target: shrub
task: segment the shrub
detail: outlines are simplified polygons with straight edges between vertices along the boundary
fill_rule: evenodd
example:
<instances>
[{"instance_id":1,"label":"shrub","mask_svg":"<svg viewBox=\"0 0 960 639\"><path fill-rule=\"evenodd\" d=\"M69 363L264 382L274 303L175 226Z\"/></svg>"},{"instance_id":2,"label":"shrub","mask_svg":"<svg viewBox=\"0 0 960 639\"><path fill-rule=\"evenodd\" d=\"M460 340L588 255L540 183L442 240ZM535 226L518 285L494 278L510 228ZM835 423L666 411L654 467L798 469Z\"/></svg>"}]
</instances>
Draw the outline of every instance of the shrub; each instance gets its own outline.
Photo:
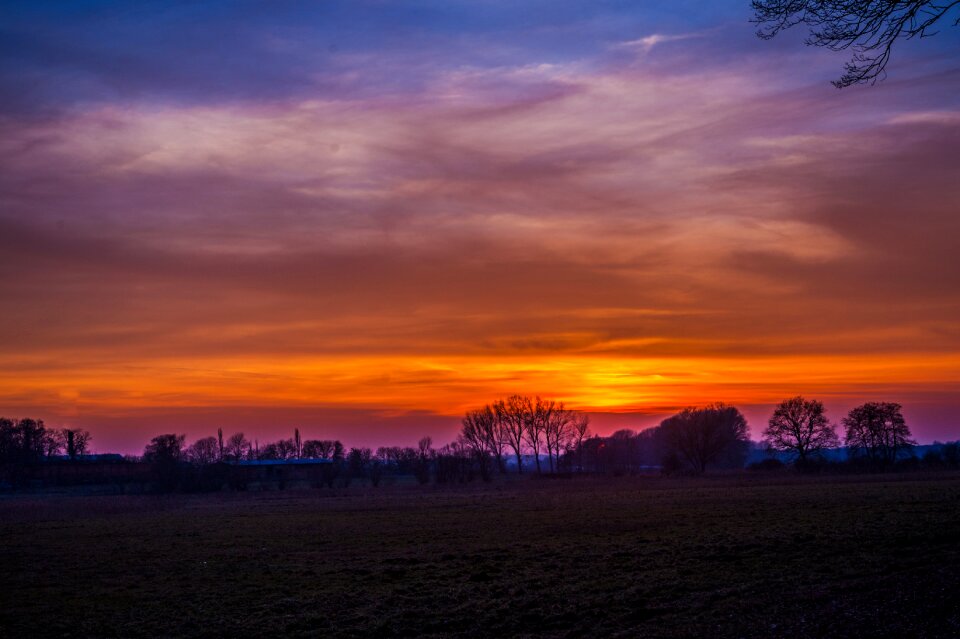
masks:
<instances>
[{"instance_id":1,"label":"shrub","mask_svg":"<svg viewBox=\"0 0 960 639\"><path fill-rule=\"evenodd\" d=\"M776 458L769 458L759 461L750 463L747 467L748 470L758 472L765 472L778 471L782 470L785 466L783 462Z\"/></svg>"}]
</instances>

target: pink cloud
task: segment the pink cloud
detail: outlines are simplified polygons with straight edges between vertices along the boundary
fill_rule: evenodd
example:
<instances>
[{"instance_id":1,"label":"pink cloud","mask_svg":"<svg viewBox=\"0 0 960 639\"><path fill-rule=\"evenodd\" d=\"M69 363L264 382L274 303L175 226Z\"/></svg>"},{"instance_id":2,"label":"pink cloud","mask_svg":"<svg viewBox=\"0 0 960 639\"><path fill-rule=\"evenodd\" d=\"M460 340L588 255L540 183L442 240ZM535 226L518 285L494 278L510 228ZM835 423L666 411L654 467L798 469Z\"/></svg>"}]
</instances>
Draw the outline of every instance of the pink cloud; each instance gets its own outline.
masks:
<instances>
[{"instance_id":1,"label":"pink cloud","mask_svg":"<svg viewBox=\"0 0 960 639\"><path fill-rule=\"evenodd\" d=\"M4 158L0 294L11 310L0 321L7 348L0 361L8 376L80 380L85 370L166 372L170 360L226 375L229 362L372 357L473 362L491 358L584 362L599 355L628 364L663 358L677 363L679 374L696 375L698 361L727 362L730 369L754 366L755 384L697 386L681 375L669 396L676 405L706 387L766 406L765 379L793 356L816 360L804 373L883 354L898 362L891 377L866 367L827 380L790 378L797 389L842 393L844 402L880 391L924 405L918 433L945 437L944 416L957 409L960 304L956 252L960 125L949 109L925 105L960 78L955 74L843 95L786 85L771 64L751 60L743 66L684 67L559 64L438 72L421 95L196 106L123 105L80 111L47 121L0 123ZM394 397L398 381L369 376L356 383L346 409L441 412L426 399L438 376L400 375L418 401L406 405ZM610 377L582 381L579 396L565 372L554 381L574 397L622 397ZM484 401L500 387L479 375L444 390L459 402ZM0 394L0 405L20 410L60 396L37 386ZM299 384L293 371L277 369L272 379L234 385L279 402L274 386ZM104 388L76 418L103 418L112 388ZM192 404L211 409L222 397L195 395L188 375L176 382ZM172 397L158 392L143 395L145 410L161 409Z\"/></svg>"}]
</instances>

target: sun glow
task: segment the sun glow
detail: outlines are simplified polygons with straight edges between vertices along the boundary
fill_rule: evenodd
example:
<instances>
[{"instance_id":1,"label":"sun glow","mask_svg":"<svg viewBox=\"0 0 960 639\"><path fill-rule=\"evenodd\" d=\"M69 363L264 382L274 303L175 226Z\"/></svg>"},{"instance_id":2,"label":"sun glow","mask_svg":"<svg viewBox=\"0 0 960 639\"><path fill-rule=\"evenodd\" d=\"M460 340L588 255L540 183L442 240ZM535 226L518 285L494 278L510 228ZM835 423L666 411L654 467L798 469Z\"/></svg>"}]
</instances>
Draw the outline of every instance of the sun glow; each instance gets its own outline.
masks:
<instances>
[{"instance_id":1,"label":"sun glow","mask_svg":"<svg viewBox=\"0 0 960 639\"><path fill-rule=\"evenodd\" d=\"M25 85L0 106L0 301L0 413L77 421L96 431L103 419L144 439L170 410L206 429L228 410L257 406L278 429L306 415L318 425L356 412L353 428L375 414L440 417L453 429L464 409L516 392L549 396L595 412L655 414L719 400L757 408L802 392L839 406L874 398L930 407L915 431L920 438L952 438L960 393L960 272L957 267L960 125L955 104L960 74L934 56L910 69L917 75L865 91L828 89L831 65L810 76L784 73L783 59L737 36L731 23L675 29L645 3L634 3L644 20L590 20L547 47L549 38L568 32L514 24L505 32L481 29L461 39L417 25L427 39L360 39L341 51L317 54L316 43L341 38L334 19L285 31L283 47L233 28L215 63L175 50L151 69L113 61L125 48L151 58L140 39L102 38L113 47L60 65L33 33L50 16L28 12L27 3L9 17L28 32L9 80ZM85 47L104 14L98 10L56 28ZM164 30L178 23L159 20L148 27ZM390 422L375 425L389 439Z\"/></svg>"},{"instance_id":2,"label":"sun glow","mask_svg":"<svg viewBox=\"0 0 960 639\"><path fill-rule=\"evenodd\" d=\"M456 416L472 406L519 391L557 398L580 410L616 412L657 412L720 400L737 403L766 404L800 392L833 397L893 388L909 393L912 387L949 389L960 374L960 356L931 356L739 358L519 357L367 357L182 359L158 360L136 366L89 366L60 375L21 365L16 375L2 373L2 402L48 403L67 413L84 411L119 415L134 409L203 406L311 406L376 409L388 413L421 411Z\"/></svg>"}]
</instances>

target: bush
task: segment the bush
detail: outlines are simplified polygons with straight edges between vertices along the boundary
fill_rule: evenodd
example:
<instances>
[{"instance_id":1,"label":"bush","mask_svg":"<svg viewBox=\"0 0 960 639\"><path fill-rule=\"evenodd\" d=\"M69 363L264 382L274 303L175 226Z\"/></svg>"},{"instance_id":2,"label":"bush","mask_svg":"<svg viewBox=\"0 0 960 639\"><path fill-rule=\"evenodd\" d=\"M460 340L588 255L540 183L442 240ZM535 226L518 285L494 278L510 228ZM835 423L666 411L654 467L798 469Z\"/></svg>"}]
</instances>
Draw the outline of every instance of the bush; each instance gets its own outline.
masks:
<instances>
[{"instance_id":1,"label":"bush","mask_svg":"<svg viewBox=\"0 0 960 639\"><path fill-rule=\"evenodd\" d=\"M922 457L921 462L924 467L933 468L940 468L943 464L943 459L939 450L927 450Z\"/></svg>"},{"instance_id":2,"label":"bush","mask_svg":"<svg viewBox=\"0 0 960 639\"><path fill-rule=\"evenodd\" d=\"M663 457L661 464L663 474L668 475L673 475L683 470L684 465L679 456L674 453L669 453Z\"/></svg>"},{"instance_id":3,"label":"bush","mask_svg":"<svg viewBox=\"0 0 960 639\"><path fill-rule=\"evenodd\" d=\"M769 472L782 470L785 466L783 462L776 458L770 458L759 461L750 463L747 467L748 470L756 472Z\"/></svg>"},{"instance_id":4,"label":"bush","mask_svg":"<svg viewBox=\"0 0 960 639\"><path fill-rule=\"evenodd\" d=\"M895 461L894 469L898 471L911 471L919 469L921 464L921 460L915 456L912 455L909 457Z\"/></svg>"},{"instance_id":5,"label":"bush","mask_svg":"<svg viewBox=\"0 0 960 639\"><path fill-rule=\"evenodd\" d=\"M956 468L960 467L960 442L956 442L956 441L942 445L941 453L944 463L951 468Z\"/></svg>"}]
</instances>

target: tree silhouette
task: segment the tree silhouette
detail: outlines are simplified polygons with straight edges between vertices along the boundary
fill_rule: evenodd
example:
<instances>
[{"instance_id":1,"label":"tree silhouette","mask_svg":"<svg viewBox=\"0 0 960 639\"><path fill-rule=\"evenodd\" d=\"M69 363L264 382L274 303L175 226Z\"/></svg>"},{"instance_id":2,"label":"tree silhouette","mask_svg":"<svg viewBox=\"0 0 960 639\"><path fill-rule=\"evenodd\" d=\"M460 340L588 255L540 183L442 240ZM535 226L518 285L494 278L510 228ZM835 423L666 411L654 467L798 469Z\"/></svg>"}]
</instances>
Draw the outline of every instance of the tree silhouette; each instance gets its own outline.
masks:
<instances>
[{"instance_id":1,"label":"tree silhouette","mask_svg":"<svg viewBox=\"0 0 960 639\"><path fill-rule=\"evenodd\" d=\"M207 465L218 461L219 455L219 448L217 438L211 436L197 440L187 449L186 454L187 458L192 462L199 465Z\"/></svg>"},{"instance_id":2,"label":"tree silhouette","mask_svg":"<svg viewBox=\"0 0 960 639\"><path fill-rule=\"evenodd\" d=\"M478 463L481 476L485 481L489 480L489 474L487 466L487 462L491 452L491 445L490 434L494 431L497 419L493 411L489 406L476 410L468 411L462 421L461 434L466 445L472 452Z\"/></svg>"},{"instance_id":3,"label":"tree silhouette","mask_svg":"<svg viewBox=\"0 0 960 639\"><path fill-rule=\"evenodd\" d=\"M153 462L180 461L182 457L183 446L185 441L185 435L167 434L155 436L145 448L143 457L144 461Z\"/></svg>"},{"instance_id":4,"label":"tree silhouette","mask_svg":"<svg viewBox=\"0 0 960 639\"><path fill-rule=\"evenodd\" d=\"M180 474L179 465L183 458L183 448L186 435L165 434L154 437L145 448L143 457L144 461L152 465L160 490L169 491L177 487Z\"/></svg>"},{"instance_id":5,"label":"tree silhouette","mask_svg":"<svg viewBox=\"0 0 960 639\"><path fill-rule=\"evenodd\" d=\"M504 400L500 400L494 404L494 409L498 418L503 426L503 431L506 436L507 442L513 450L516 457L518 468L518 474L522 474L522 454L528 420L526 416L532 409L530 398L519 395L513 395Z\"/></svg>"},{"instance_id":6,"label":"tree silhouette","mask_svg":"<svg viewBox=\"0 0 960 639\"><path fill-rule=\"evenodd\" d=\"M709 464L717 461L736 447L748 442L748 431L746 419L735 407L717 403L701 409L689 408L663 421L659 427L665 442L667 456L675 455L685 461L695 473L703 473Z\"/></svg>"},{"instance_id":7,"label":"tree silhouette","mask_svg":"<svg viewBox=\"0 0 960 639\"><path fill-rule=\"evenodd\" d=\"M433 455L432 442L432 437L426 436L419 440L418 445L418 458L416 470L416 475L419 483L426 484L429 480L429 476L430 460Z\"/></svg>"},{"instance_id":8,"label":"tree silhouette","mask_svg":"<svg viewBox=\"0 0 960 639\"><path fill-rule=\"evenodd\" d=\"M71 460L75 459L86 454L92 436L89 432L83 429L63 429L62 436L65 443L66 453Z\"/></svg>"},{"instance_id":9,"label":"tree silhouette","mask_svg":"<svg viewBox=\"0 0 960 639\"><path fill-rule=\"evenodd\" d=\"M916 444L901 412L901 405L896 403L880 402L870 402L854 408L843 421L846 431L846 443L852 456L866 459L876 465L892 465L901 453Z\"/></svg>"},{"instance_id":10,"label":"tree silhouette","mask_svg":"<svg viewBox=\"0 0 960 639\"><path fill-rule=\"evenodd\" d=\"M65 438L62 432L58 430L46 428L43 421L30 418L15 420L0 417L0 461L30 464L60 453L65 445Z\"/></svg>"},{"instance_id":11,"label":"tree silhouette","mask_svg":"<svg viewBox=\"0 0 960 639\"><path fill-rule=\"evenodd\" d=\"M498 470L501 474L505 472L504 459L504 454L508 441L504 420L496 407L488 404L479 409L468 411L462 423L463 425L462 434L466 440L469 447L474 450L482 449L494 457Z\"/></svg>"},{"instance_id":12,"label":"tree silhouette","mask_svg":"<svg viewBox=\"0 0 960 639\"><path fill-rule=\"evenodd\" d=\"M15 460L19 447L17 442L16 429L16 422L10 418L0 417L0 462L10 462Z\"/></svg>"},{"instance_id":13,"label":"tree silhouette","mask_svg":"<svg viewBox=\"0 0 960 639\"><path fill-rule=\"evenodd\" d=\"M20 435L21 448L26 459L33 461L44 458L53 446L50 440L50 435L45 426L43 420L37 420L26 418L18 421L18 428Z\"/></svg>"},{"instance_id":14,"label":"tree silhouette","mask_svg":"<svg viewBox=\"0 0 960 639\"><path fill-rule=\"evenodd\" d=\"M584 440L590 437L589 422L590 424L589 416L584 413L577 413L574 418L572 424L572 439L575 450L577 454L578 471L583 472L583 444Z\"/></svg>"},{"instance_id":15,"label":"tree silhouette","mask_svg":"<svg viewBox=\"0 0 960 639\"><path fill-rule=\"evenodd\" d=\"M347 456L347 470L351 478L362 479L366 478L371 462L373 456L370 448L362 448L352 447Z\"/></svg>"},{"instance_id":16,"label":"tree silhouette","mask_svg":"<svg viewBox=\"0 0 960 639\"><path fill-rule=\"evenodd\" d=\"M294 439L287 438L276 441L273 445L275 447L277 454L277 459L291 459L297 457L297 445Z\"/></svg>"},{"instance_id":17,"label":"tree silhouette","mask_svg":"<svg viewBox=\"0 0 960 639\"><path fill-rule=\"evenodd\" d=\"M941 453L944 463L950 467L955 468L960 467L960 441L956 441L942 444Z\"/></svg>"},{"instance_id":18,"label":"tree silhouette","mask_svg":"<svg viewBox=\"0 0 960 639\"><path fill-rule=\"evenodd\" d=\"M230 436L226 443L224 451L225 457L233 461L240 461L244 459L249 455L250 449L250 442L241 431Z\"/></svg>"},{"instance_id":19,"label":"tree silhouette","mask_svg":"<svg viewBox=\"0 0 960 639\"><path fill-rule=\"evenodd\" d=\"M568 446L572 432L572 423L574 416L573 412L565 408L564 404L561 402L555 405L547 417L544 432L549 464L551 472L558 471L561 451Z\"/></svg>"},{"instance_id":20,"label":"tree silhouette","mask_svg":"<svg viewBox=\"0 0 960 639\"><path fill-rule=\"evenodd\" d=\"M326 459L335 459L338 449L342 455L343 447L339 441L329 440L307 440L303 442L302 451L302 456L307 458Z\"/></svg>"},{"instance_id":21,"label":"tree silhouette","mask_svg":"<svg viewBox=\"0 0 960 639\"><path fill-rule=\"evenodd\" d=\"M810 456L818 453L824 449L837 446L839 442L834 426L827 419L823 403L815 400L806 400L800 396L782 401L776 408L763 435L763 441L769 449L780 452L788 452L796 455L798 464L802 466L807 462Z\"/></svg>"},{"instance_id":22,"label":"tree silhouette","mask_svg":"<svg viewBox=\"0 0 960 639\"><path fill-rule=\"evenodd\" d=\"M754 11L753 22L760 25L758 36L768 40L783 30L803 23L811 29L806 44L838 51L850 49L854 52L851 59L845 66L846 72L832 84L840 89L854 84L873 83L884 76L894 43L899 39L909 39L934 35L935 27L943 24L941 20L960 6L960 0L752 0L751 4ZM960 24L960 15L951 25Z\"/></svg>"},{"instance_id":23,"label":"tree silhouette","mask_svg":"<svg viewBox=\"0 0 960 639\"><path fill-rule=\"evenodd\" d=\"M489 412L494 420L490 421L485 422L487 429L485 434L489 448L496 461L498 471L502 474L506 472L504 460L504 456L507 444L507 436L505 430L505 426L498 413L491 406L487 405L483 409Z\"/></svg>"},{"instance_id":24,"label":"tree silhouette","mask_svg":"<svg viewBox=\"0 0 960 639\"><path fill-rule=\"evenodd\" d=\"M526 440L534 457L537 474L542 474L540 452L547 426L555 409L555 403L551 400L542 400L538 395L534 400L527 399L527 408L524 414Z\"/></svg>"}]
</instances>

